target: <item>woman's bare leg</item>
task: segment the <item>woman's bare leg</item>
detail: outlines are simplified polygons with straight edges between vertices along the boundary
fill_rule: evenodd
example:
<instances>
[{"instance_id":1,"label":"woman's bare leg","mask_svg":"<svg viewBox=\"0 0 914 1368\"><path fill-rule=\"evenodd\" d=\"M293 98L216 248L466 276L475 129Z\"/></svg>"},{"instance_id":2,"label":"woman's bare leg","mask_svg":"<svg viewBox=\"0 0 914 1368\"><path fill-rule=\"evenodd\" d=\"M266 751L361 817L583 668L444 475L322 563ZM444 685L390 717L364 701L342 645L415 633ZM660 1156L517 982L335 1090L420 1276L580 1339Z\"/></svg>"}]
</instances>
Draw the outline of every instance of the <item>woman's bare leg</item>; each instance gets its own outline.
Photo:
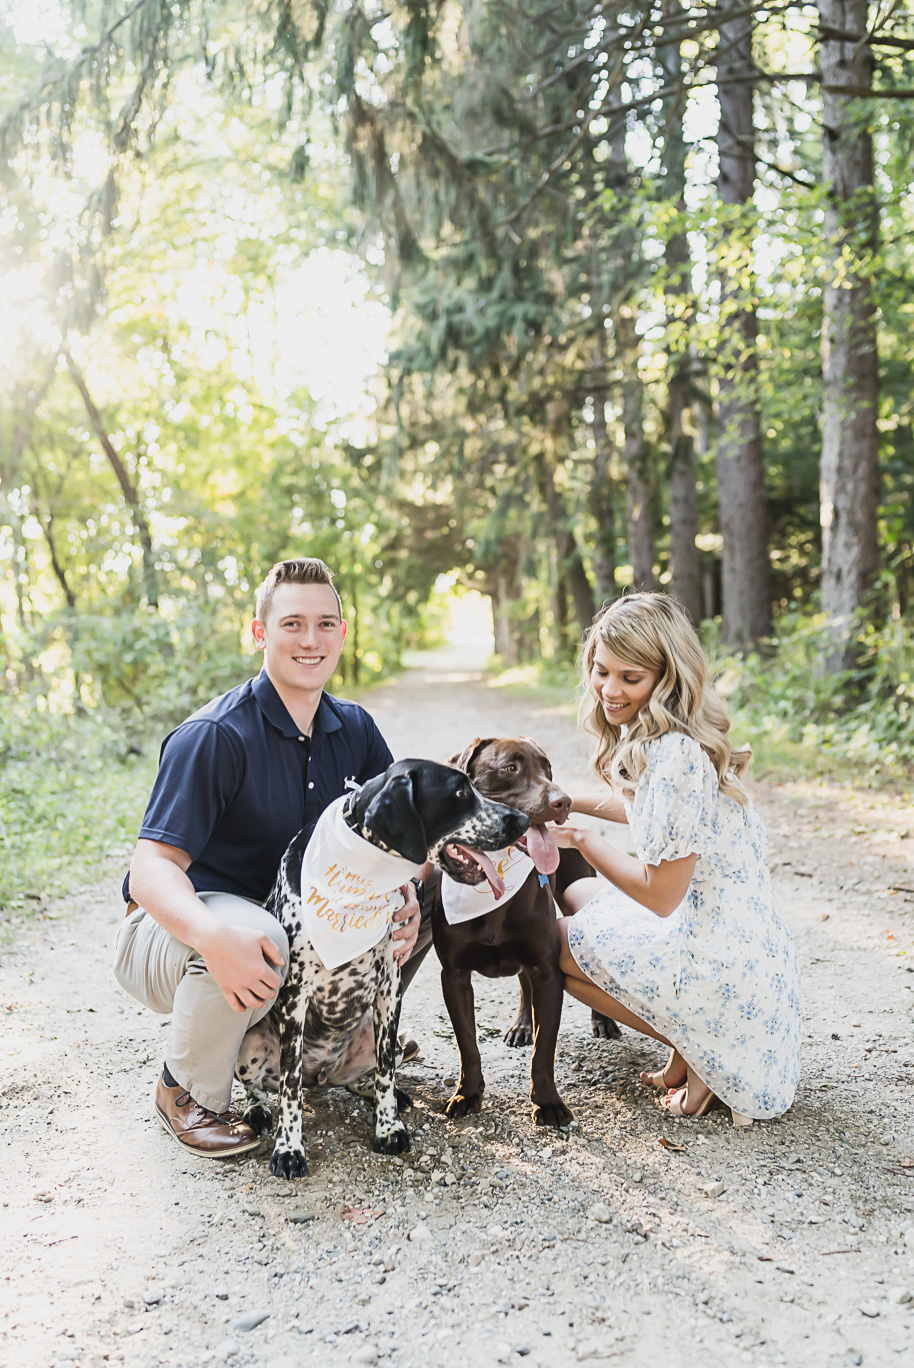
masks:
<instances>
[{"instance_id":1,"label":"woman's bare leg","mask_svg":"<svg viewBox=\"0 0 914 1368\"><path fill-rule=\"evenodd\" d=\"M672 1047L670 1042L646 1022L639 1018L622 1004L601 989L588 978L577 964L568 947L568 927L564 921L559 921L558 926L561 944L559 966L565 977L565 990L579 1001L616 1021ZM569 887L574 888L588 881L582 880Z\"/></svg>"},{"instance_id":2,"label":"woman's bare leg","mask_svg":"<svg viewBox=\"0 0 914 1368\"><path fill-rule=\"evenodd\" d=\"M675 1048L671 1049L669 1058L662 1070L652 1073L645 1071L640 1074L640 1080L645 1086L661 1091L677 1090L687 1083L688 1075L688 1067L684 1059Z\"/></svg>"},{"instance_id":3,"label":"woman's bare leg","mask_svg":"<svg viewBox=\"0 0 914 1368\"><path fill-rule=\"evenodd\" d=\"M660 1100L662 1106L684 1089L686 1094L681 1108L686 1116L696 1113L711 1091L665 1037L619 1002L603 991L586 976L572 956L568 944L568 924L560 919L558 925L561 947L559 965L565 977L565 990L586 1005L637 1031L670 1046L671 1054L662 1076L676 1071L676 1077L681 1077L683 1081L670 1087L669 1094ZM565 891L576 888L589 881L581 880ZM642 1081L657 1076L642 1074ZM748 1119L741 1119L740 1124L751 1124Z\"/></svg>"},{"instance_id":4,"label":"woman's bare leg","mask_svg":"<svg viewBox=\"0 0 914 1368\"><path fill-rule=\"evenodd\" d=\"M570 883L556 899L559 909L563 916L573 915L589 902L599 891L607 886L606 881L595 877L585 877Z\"/></svg>"}]
</instances>

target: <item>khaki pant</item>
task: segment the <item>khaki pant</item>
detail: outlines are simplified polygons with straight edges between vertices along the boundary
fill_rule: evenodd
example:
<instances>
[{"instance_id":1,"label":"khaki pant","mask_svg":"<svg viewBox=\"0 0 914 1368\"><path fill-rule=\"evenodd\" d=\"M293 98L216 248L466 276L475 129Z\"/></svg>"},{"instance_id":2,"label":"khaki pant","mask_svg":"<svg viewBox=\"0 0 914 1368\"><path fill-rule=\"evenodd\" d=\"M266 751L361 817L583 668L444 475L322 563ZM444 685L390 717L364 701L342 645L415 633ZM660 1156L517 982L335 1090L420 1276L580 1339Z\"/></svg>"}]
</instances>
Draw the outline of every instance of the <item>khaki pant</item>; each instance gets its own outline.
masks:
<instances>
[{"instance_id":1,"label":"khaki pant","mask_svg":"<svg viewBox=\"0 0 914 1368\"><path fill-rule=\"evenodd\" d=\"M118 982L131 996L157 1013L172 1016L170 1039L165 1061L172 1076L201 1105L218 1113L229 1106L235 1067L244 1034L266 1016L273 1003L239 1013L231 1010L216 982L211 978L199 953L170 935L140 907L128 914L117 936L114 972ZM258 904L236 895L219 892L201 892L197 896L228 925L247 927L268 934L282 953L283 966L270 965L285 979L289 957L288 938L277 920ZM432 944L431 911L437 872L427 885L421 908L422 918L416 948L400 972L403 991L414 977Z\"/></svg>"},{"instance_id":2,"label":"khaki pant","mask_svg":"<svg viewBox=\"0 0 914 1368\"><path fill-rule=\"evenodd\" d=\"M174 1079L202 1106L218 1113L229 1107L234 1071L244 1034L267 1014L273 1002L238 1013L232 1009L208 972L199 953L170 935L140 907L128 914L117 937L114 971L119 984L132 996L158 1014L172 1014L170 1040L165 1062ZM211 911L228 925L249 928L267 934L283 954L283 966L270 966L285 978L289 956L287 935L277 920L260 905L236 895L219 892L203 892L198 895Z\"/></svg>"}]
</instances>

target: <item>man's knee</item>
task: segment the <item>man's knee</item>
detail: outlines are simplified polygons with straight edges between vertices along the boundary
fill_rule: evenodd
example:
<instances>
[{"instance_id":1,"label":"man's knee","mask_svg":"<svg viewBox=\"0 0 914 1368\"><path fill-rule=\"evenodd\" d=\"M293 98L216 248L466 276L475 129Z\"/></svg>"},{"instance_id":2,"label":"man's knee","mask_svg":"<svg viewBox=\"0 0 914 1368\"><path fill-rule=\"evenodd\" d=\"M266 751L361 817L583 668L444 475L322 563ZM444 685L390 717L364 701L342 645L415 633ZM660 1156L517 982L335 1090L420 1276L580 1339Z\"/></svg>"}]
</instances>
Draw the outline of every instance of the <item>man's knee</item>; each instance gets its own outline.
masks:
<instances>
[{"instance_id":1,"label":"man's knee","mask_svg":"<svg viewBox=\"0 0 914 1368\"><path fill-rule=\"evenodd\" d=\"M282 963L273 966L285 982L289 967L289 955L290 949L288 936L285 930L275 917L269 916L269 924L265 929L282 956Z\"/></svg>"}]
</instances>

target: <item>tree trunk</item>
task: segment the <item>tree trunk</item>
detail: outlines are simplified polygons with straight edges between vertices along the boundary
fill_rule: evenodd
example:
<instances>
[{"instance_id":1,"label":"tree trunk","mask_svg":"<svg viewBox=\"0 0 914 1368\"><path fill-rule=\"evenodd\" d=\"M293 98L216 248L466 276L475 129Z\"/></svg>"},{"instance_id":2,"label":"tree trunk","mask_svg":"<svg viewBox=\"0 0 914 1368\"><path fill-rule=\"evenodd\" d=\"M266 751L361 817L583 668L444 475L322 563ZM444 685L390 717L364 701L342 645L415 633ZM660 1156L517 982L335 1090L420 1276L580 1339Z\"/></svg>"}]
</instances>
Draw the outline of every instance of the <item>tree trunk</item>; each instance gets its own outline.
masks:
<instances>
[{"instance_id":1,"label":"tree trunk","mask_svg":"<svg viewBox=\"0 0 914 1368\"><path fill-rule=\"evenodd\" d=\"M616 292L613 323L616 363L621 391L623 440L622 459L626 485L626 538L632 570L632 586L636 591L654 590L654 541L652 511L652 487L648 449L644 439L643 412L643 387L638 367L639 345L635 323L636 307L632 300L632 285L639 268L639 246L633 229L629 227L614 232L613 273ZM625 147L625 117L619 113L611 113L611 162L607 175L607 183L620 194L630 187L630 176ZM610 98L611 106L622 101L617 85Z\"/></svg>"},{"instance_id":2,"label":"tree trunk","mask_svg":"<svg viewBox=\"0 0 914 1368\"><path fill-rule=\"evenodd\" d=\"M521 558L521 546L517 535L504 536L500 549L501 554L498 564L487 576L487 592L490 598L493 623L494 649L506 667L511 668L521 663L519 624L515 609L520 596L518 574Z\"/></svg>"},{"instance_id":3,"label":"tree trunk","mask_svg":"<svg viewBox=\"0 0 914 1368\"><path fill-rule=\"evenodd\" d=\"M592 430L595 446L591 486L591 506L597 525L593 557L595 599L599 604L615 598L615 489L610 467L611 447L605 416L607 397L605 387L595 387L591 395L594 412ZM600 351L600 364L606 369L605 338Z\"/></svg>"},{"instance_id":4,"label":"tree trunk","mask_svg":"<svg viewBox=\"0 0 914 1368\"><path fill-rule=\"evenodd\" d=\"M701 621L702 596L700 556L696 543L698 525L697 468L693 438L683 429L683 416L687 406L682 393L688 381L688 371L677 375L670 387L671 460L669 505L670 527L670 547L673 587L676 597L696 625Z\"/></svg>"},{"instance_id":5,"label":"tree trunk","mask_svg":"<svg viewBox=\"0 0 914 1368\"><path fill-rule=\"evenodd\" d=\"M717 473L720 527L722 534L722 641L739 649L751 648L771 631L770 570L768 547L768 510L764 476L764 458L758 388L757 318L753 299L752 236L749 225L740 223L727 240L727 271L721 279L720 325L722 337L718 416ZM718 193L723 205L751 205L756 175L753 105L754 96L752 43L753 19L745 10L727 19L728 1L719 28L718 94L720 119L717 142L719 156Z\"/></svg>"},{"instance_id":6,"label":"tree trunk","mask_svg":"<svg viewBox=\"0 0 914 1368\"><path fill-rule=\"evenodd\" d=\"M822 604L833 628L833 645L824 666L831 671L851 668L854 663L853 626L856 615L865 604L878 572L877 514L879 482L877 414L879 389L876 321L870 270L878 233L878 211L875 197L872 138L868 129L869 107L841 92L841 87L871 88L873 56L865 42L868 14L867 0L817 0L822 37L820 51L823 97L823 183L826 191L825 230L832 260L826 272L822 347L824 384L820 481L820 514L822 530Z\"/></svg>"},{"instance_id":7,"label":"tree trunk","mask_svg":"<svg viewBox=\"0 0 914 1368\"><path fill-rule=\"evenodd\" d=\"M674 231L666 241L665 258L669 282L667 288L668 329L675 332L668 360L668 431L670 447L670 547L673 588L677 598L696 624L700 621L702 609L700 559L696 539L698 533L697 468L688 417L692 388L688 335L692 290L689 245L685 231ZM658 45L657 51L665 87L677 91L665 101L662 162L665 197L680 212L685 212L685 143L683 133L685 94L679 39ZM663 16L672 21L683 14L681 0L664 0Z\"/></svg>"},{"instance_id":8,"label":"tree trunk","mask_svg":"<svg viewBox=\"0 0 914 1368\"><path fill-rule=\"evenodd\" d=\"M49 512L41 521L53 572L62 590L68 608L75 611L77 603L67 577L65 568L58 555L53 533L53 515Z\"/></svg>"},{"instance_id":9,"label":"tree trunk","mask_svg":"<svg viewBox=\"0 0 914 1368\"><path fill-rule=\"evenodd\" d=\"M111 441L99 411L91 397L83 377L66 348L64 354L71 376L84 404L92 428L117 479L131 514L141 542L144 583L149 607L158 608L158 586L150 528L141 504L139 494Z\"/></svg>"},{"instance_id":10,"label":"tree trunk","mask_svg":"<svg viewBox=\"0 0 914 1368\"><path fill-rule=\"evenodd\" d=\"M576 540L571 529L567 510L561 495L555 484L552 467L545 454L541 453L537 459L536 466L540 490L546 509L552 537L556 552L559 581L564 581L570 597L577 626L582 635L591 627L595 609L592 590Z\"/></svg>"}]
</instances>

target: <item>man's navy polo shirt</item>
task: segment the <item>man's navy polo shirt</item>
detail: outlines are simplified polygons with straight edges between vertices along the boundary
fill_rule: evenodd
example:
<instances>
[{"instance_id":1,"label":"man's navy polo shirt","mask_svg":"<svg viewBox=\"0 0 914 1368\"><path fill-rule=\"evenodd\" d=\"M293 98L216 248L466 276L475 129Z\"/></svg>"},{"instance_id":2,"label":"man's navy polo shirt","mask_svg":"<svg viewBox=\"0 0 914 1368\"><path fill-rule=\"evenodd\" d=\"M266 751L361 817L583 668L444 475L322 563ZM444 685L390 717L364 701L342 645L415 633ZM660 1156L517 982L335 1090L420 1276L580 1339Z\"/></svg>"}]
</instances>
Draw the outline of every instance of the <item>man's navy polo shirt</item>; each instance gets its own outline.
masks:
<instances>
[{"instance_id":1,"label":"man's navy polo shirt","mask_svg":"<svg viewBox=\"0 0 914 1368\"><path fill-rule=\"evenodd\" d=\"M264 672L207 704L169 734L161 747L159 769L138 837L174 845L192 857L187 873L197 891L225 891L263 902L271 888L287 845L302 827L314 822L329 804L344 793L347 778L362 783L386 770L393 758L373 719L358 705L323 693L314 720L311 739L302 735Z\"/></svg>"}]
</instances>

